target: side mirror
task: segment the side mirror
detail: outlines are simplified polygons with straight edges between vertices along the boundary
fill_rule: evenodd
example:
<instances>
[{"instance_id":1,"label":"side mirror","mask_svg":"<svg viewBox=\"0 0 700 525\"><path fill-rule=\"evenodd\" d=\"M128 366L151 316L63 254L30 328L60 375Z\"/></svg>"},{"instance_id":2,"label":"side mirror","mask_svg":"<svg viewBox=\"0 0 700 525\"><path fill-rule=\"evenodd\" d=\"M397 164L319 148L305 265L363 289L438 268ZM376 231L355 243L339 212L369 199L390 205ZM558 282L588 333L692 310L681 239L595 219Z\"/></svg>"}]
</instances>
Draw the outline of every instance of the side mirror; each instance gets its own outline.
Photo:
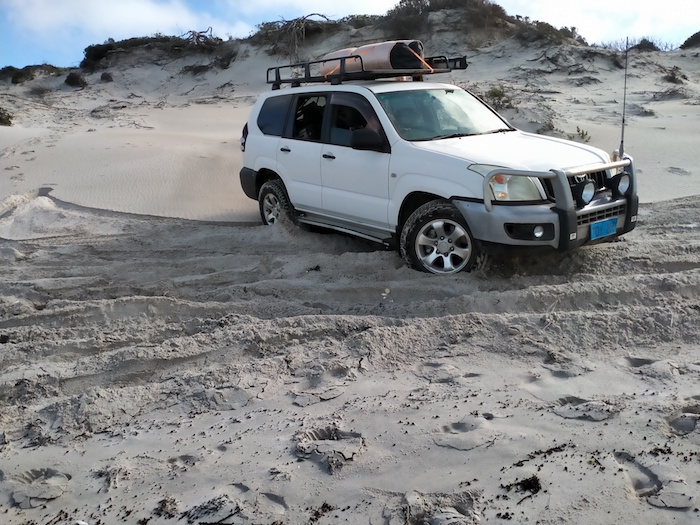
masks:
<instances>
[{"instance_id":1,"label":"side mirror","mask_svg":"<svg viewBox=\"0 0 700 525\"><path fill-rule=\"evenodd\" d=\"M390 153L390 147L385 136L374 130L363 128L364 129L353 130L351 138L351 149L375 151L382 153Z\"/></svg>"}]
</instances>

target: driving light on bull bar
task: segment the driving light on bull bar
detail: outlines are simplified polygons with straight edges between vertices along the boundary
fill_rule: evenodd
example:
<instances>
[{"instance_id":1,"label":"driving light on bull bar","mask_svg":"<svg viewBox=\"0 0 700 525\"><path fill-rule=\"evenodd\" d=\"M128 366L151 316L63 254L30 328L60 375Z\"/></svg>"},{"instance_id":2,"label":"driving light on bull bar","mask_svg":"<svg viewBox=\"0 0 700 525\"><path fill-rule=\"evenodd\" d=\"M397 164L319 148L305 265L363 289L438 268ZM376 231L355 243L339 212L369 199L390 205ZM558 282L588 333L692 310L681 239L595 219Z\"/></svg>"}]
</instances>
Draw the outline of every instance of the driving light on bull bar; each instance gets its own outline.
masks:
<instances>
[{"instance_id":1,"label":"driving light on bull bar","mask_svg":"<svg viewBox=\"0 0 700 525\"><path fill-rule=\"evenodd\" d=\"M609 182L609 185L615 195L620 196L624 196L628 193L631 186L631 182L629 174L625 172L623 172L613 177Z\"/></svg>"},{"instance_id":2,"label":"driving light on bull bar","mask_svg":"<svg viewBox=\"0 0 700 525\"><path fill-rule=\"evenodd\" d=\"M586 180L579 183L574 186L573 191L574 197L578 206L583 207L590 203L593 198L595 194L596 187L595 183L591 180Z\"/></svg>"}]
</instances>

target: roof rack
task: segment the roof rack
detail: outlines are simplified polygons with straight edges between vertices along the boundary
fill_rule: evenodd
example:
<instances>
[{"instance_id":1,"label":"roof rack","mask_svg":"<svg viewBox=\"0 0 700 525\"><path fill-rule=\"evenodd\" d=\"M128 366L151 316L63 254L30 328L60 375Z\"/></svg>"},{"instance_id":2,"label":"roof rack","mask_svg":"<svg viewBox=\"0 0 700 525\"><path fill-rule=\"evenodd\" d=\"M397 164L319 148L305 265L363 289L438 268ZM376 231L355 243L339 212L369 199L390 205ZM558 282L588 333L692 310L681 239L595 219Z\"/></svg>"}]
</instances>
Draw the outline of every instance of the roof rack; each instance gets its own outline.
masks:
<instances>
[{"instance_id":1,"label":"roof rack","mask_svg":"<svg viewBox=\"0 0 700 525\"><path fill-rule=\"evenodd\" d=\"M345 81L362 80L375 80L384 78L403 77L410 77L414 80L423 80L423 75L446 73L456 69L463 70L467 69L468 65L466 57L448 58L444 56L436 56L423 59L426 67L414 69L366 69L361 55L349 55L343 57L304 62L289 65L270 67L267 71L267 83L272 85L273 90L280 89L282 84L289 84L293 87L299 87L301 83L328 82L335 85ZM347 61L352 61L352 65L347 68ZM324 74L325 69L330 71Z\"/></svg>"}]
</instances>

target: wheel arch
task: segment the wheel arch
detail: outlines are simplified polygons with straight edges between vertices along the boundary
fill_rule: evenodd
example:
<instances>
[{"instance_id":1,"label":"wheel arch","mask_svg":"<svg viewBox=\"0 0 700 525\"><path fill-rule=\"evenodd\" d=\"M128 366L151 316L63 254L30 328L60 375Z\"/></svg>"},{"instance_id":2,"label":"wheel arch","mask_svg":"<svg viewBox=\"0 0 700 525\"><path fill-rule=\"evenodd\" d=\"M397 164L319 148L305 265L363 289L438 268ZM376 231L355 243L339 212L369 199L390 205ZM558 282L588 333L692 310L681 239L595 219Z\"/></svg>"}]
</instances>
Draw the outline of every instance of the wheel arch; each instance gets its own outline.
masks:
<instances>
[{"instance_id":1,"label":"wheel arch","mask_svg":"<svg viewBox=\"0 0 700 525\"><path fill-rule=\"evenodd\" d=\"M399 212L397 224L397 237L399 237L405 223L412 213L421 206L435 200L448 200L441 196L433 193L416 191L409 194L405 197L401 205Z\"/></svg>"},{"instance_id":2,"label":"wheel arch","mask_svg":"<svg viewBox=\"0 0 700 525\"><path fill-rule=\"evenodd\" d=\"M279 175L274 171L268 168L262 168L257 172L256 183L255 182L256 195L259 195L260 190L265 183L271 180L278 180L284 185L284 183ZM286 192L286 185L285 190Z\"/></svg>"}]
</instances>

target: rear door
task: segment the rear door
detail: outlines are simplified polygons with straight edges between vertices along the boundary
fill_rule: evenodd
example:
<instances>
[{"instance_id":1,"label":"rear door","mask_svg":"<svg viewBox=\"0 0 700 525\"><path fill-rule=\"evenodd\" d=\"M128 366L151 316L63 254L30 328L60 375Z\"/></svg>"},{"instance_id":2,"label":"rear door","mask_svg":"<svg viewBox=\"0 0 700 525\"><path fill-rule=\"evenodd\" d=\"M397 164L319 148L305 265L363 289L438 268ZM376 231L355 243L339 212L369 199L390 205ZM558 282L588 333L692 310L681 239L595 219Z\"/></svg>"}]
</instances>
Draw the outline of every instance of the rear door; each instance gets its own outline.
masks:
<instances>
[{"instance_id":1,"label":"rear door","mask_svg":"<svg viewBox=\"0 0 700 525\"><path fill-rule=\"evenodd\" d=\"M283 167L284 171L282 175L292 204L298 210L319 212L322 208L321 157L321 132L328 99L327 94L301 94L296 96L293 102L293 110L283 137L279 140L277 156L278 164Z\"/></svg>"},{"instance_id":2,"label":"rear door","mask_svg":"<svg viewBox=\"0 0 700 525\"><path fill-rule=\"evenodd\" d=\"M374 151L356 150L351 148L351 137L354 130L366 128L374 130L383 135L383 130L375 112L368 101L360 94L344 92L335 92L330 95L329 106L327 110L327 125L324 129L324 142L321 157L321 177L323 188L322 202L324 213L331 216L384 229L388 228L388 183L390 154Z\"/></svg>"}]
</instances>

